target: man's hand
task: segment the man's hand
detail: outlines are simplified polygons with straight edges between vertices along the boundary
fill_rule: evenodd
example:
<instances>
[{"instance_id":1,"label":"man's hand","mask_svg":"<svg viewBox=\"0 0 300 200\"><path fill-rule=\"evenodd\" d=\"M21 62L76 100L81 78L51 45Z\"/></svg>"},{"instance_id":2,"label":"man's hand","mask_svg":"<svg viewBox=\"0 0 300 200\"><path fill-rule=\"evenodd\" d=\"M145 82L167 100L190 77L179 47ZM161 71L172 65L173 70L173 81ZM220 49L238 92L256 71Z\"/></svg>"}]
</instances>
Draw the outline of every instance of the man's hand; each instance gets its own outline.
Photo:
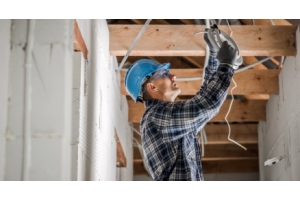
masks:
<instances>
[{"instance_id":1,"label":"man's hand","mask_svg":"<svg viewBox=\"0 0 300 200\"><path fill-rule=\"evenodd\" d=\"M207 33L204 33L204 39L206 43L209 47L210 54L213 56L216 56L218 51L217 52L217 48L216 50L214 46L213 46L208 38L208 37ZM206 28L205 31L206 32L210 29Z\"/></svg>"},{"instance_id":2,"label":"man's hand","mask_svg":"<svg viewBox=\"0 0 300 200\"><path fill-rule=\"evenodd\" d=\"M236 60L238 57L237 50L233 48L233 47L229 45L227 41L224 41L217 55L217 59L219 60L220 64L227 64L231 66L233 66L236 61Z\"/></svg>"}]
</instances>

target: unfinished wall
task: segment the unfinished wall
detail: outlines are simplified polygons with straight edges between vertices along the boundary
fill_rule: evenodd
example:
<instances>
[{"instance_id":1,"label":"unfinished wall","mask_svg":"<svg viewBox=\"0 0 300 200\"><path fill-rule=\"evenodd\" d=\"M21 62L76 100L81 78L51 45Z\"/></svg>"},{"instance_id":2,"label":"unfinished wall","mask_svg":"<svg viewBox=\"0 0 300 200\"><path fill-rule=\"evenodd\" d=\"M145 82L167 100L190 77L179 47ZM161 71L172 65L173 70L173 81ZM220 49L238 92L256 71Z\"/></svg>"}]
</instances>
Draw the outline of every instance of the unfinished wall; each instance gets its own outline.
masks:
<instances>
[{"instance_id":1,"label":"unfinished wall","mask_svg":"<svg viewBox=\"0 0 300 200\"><path fill-rule=\"evenodd\" d=\"M1 55L4 60L1 61L0 120L0 180L71 180L71 125L72 93L72 64L73 42L73 20L0 20L1 31L0 46Z\"/></svg>"},{"instance_id":2,"label":"unfinished wall","mask_svg":"<svg viewBox=\"0 0 300 200\"><path fill-rule=\"evenodd\" d=\"M300 103L300 55L299 51L300 47L300 39L299 26L296 33L297 49L297 55L294 57L287 57L284 63L284 66L279 76L279 86L280 88L279 95L272 95L267 104L267 122L260 122L259 127L259 147L260 169L260 180L300 180ZM281 156L287 156L278 163L268 167L264 167L264 162L269 159Z\"/></svg>"},{"instance_id":3,"label":"unfinished wall","mask_svg":"<svg viewBox=\"0 0 300 200\"><path fill-rule=\"evenodd\" d=\"M73 71L72 102L72 136L71 140L72 156L72 176L71 180L74 181L78 180L77 179L78 163L78 147L79 139L80 109L79 111L80 103L80 99L81 69L81 52L74 52L73 55Z\"/></svg>"},{"instance_id":4,"label":"unfinished wall","mask_svg":"<svg viewBox=\"0 0 300 200\"><path fill-rule=\"evenodd\" d=\"M5 137L7 118L8 93L9 68L10 43L11 31L11 20L0 20L0 54L2 59L1 63L0 72L1 77L0 80L0 181L4 180L5 170L5 153L6 141Z\"/></svg>"},{"instance_id":5,"label":"unfinished wall","mask_svg":"<svg viewBox=\"0 0 300 200\"><path fill-rule=\"evenodd\" d=\"M88 61L82 59L81 78L80 107L80 130L78 154L79 163L78 170L78 180L132 180L133 168L132 163L132 133L128 124L128 109L125 95L121 97L120 90L120 77L116 70L118 64L116 58L109 55L109 32L106 20L77 20L80 30L88 50ZM122 145L127 161L127 166L123 168L117 168L116 151L116 141L114 137L115 132L117 133Z\"/></svg>"}]
</instances>

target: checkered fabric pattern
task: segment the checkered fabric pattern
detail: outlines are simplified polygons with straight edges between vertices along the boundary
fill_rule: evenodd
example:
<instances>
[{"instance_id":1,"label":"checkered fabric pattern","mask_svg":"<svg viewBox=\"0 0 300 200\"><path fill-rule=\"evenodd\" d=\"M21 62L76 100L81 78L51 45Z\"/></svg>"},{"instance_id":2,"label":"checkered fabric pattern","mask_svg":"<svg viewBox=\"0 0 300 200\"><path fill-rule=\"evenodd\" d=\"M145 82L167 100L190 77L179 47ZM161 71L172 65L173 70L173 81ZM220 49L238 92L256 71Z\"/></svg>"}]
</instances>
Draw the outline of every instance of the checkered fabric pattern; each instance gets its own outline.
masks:
<instances>
[{"instance_id":1,"label":"checkered fabric pattern","mask_svg":"<svg viewBox=\"0 0 300 200\"><path fill-rule=\"evenodd\" d=\"M197 133L203 128L205 124L209 121L218 113L221 106L226 98L227 92L234 72L233 68L226 65L219 65L218 60L210 55L208 65L206 68L204 82L199 92L192 98L185 101L171 102L167 102L155 99L145 101L146 110L141 120L140 127L142 138L142 146L147 165L153 180L188 181L195 181L204 180L203 176L201 158L201 150L198 142L196 138Z\"/></svg>"}]
</instances>

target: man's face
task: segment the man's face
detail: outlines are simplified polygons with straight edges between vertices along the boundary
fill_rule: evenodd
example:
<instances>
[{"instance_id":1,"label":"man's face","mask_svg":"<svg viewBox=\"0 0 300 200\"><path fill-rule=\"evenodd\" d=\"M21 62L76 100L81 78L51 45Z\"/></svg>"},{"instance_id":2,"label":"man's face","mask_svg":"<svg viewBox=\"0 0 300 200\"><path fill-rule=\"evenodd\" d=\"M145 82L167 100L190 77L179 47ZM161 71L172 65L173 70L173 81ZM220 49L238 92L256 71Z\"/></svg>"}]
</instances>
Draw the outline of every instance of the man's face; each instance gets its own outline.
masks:
<instances>
[{"instance_id":1,"label":"man's face","mask_svg":"<svg viewBox=\"0 0 300 200\"><path fill-rule=\"evenodd\" d=\"M176 76L169 73L169 70L165 69L161 69L154 73L150 79L150 80L158 89L159 93L168 99L175 99L179 95L181 91L175 81L176 80Z\"/></svg>"}]
</instances>

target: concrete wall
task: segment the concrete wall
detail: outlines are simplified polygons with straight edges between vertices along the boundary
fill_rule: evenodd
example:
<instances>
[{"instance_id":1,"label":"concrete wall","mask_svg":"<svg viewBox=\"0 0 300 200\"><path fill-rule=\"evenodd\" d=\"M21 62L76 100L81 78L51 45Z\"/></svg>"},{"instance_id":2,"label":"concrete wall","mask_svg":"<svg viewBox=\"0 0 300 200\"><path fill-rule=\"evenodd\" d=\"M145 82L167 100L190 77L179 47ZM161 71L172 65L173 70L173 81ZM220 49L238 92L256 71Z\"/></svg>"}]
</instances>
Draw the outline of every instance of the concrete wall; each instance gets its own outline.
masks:
<instances>
[{"instance_id":1,"label":"concrete wall","mask_svg":"<svg viewBox=\"0 0 300 200\"><path fill-rule=\"evenodd\" d=\"M106 20L77 20L80 30L88 50L88 61L82 59L81 78L80 107L80 130L78 154L79 163L78 168L78 180L132 180L133 168L132 155L132 133L128 124L128 110L126 97L120 95L120 77L116 70L118 64L116 58L109 55L109 32ZM120 140L127 159L127 166L123 168L116 168L116 141L114 137L116 131Z\"/></svg>"},{"instance_id":2,"label":"concrete wall","mask_svg":"<svg viewBox=\"0 0 300 200\"><path fill-rule=\"evenodd\" d=\"M300 180L300 103L300 55L299 51L300 47L300 33L298 28L296 35L297 44L296 45L298 52L295 57L287 57L284 63L284 66L279 76L279 84L280 88L279 95L272 95L267 104L267 122L260 122L259 127L259 146L260 168L260 180ZM268 160L280 156L288 156L277 163L268 167L264 167L264 162Z\"/></svg>"},{"instance_id":3,"label":"concrete wall","mask_svg":"<svg viewBox=\"0 0 300 200\"><path fill-rule=\"evenodd\" d=\"M72 93L72 64L73 42L73 20L0 20L1 29L0 50L2 60L1 64L0 109L0 180L71 180L71 125ZM31 49L30 41L33 41ZM26 102L26 92L28 97ZM29 31L32 26L32 32Z\"/></svg>"}]
</instances>

